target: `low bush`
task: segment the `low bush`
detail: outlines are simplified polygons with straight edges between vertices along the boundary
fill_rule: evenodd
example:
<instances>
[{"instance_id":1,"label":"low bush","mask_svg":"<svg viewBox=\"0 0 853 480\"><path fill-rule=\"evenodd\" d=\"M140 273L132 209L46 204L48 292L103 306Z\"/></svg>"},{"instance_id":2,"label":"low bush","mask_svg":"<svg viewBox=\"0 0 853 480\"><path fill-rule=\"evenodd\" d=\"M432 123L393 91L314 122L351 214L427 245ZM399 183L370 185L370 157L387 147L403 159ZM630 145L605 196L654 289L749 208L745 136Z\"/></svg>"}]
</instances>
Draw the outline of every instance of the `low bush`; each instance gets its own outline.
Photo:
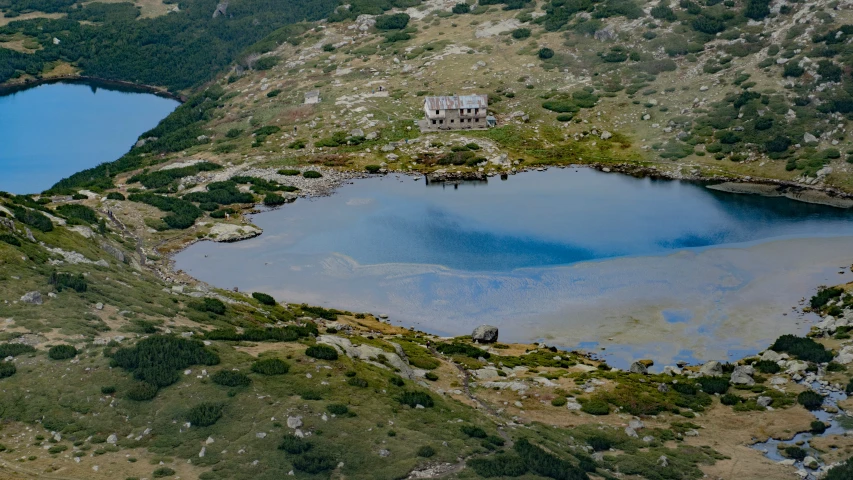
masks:
<instances>
[{"instance_id":1,"label":"low bush","mask_svg":"<svg viewBox=\"0 0 853 480\"><path fill-rule=\"evenodd\" d=\"M839 287L831 287L829 288L821 288L810 300L810 307L816 310L823 307L831 300L840 296L845 291Z\"/></svg>"},{"instance_id":2,"label":"low bush","mask_svg":"<svg viewBox=\"0 0 853 480\"><path fill-rule=\"evenodd\" d=\"M275 358L256 360L251 366L251 370L256 373L269 376L274 375L280 375L288 373L289 369L289 365L282 360Z\"/></svg>"},{"instance_id":3,"label":"low bush","mask_svg":"<svg viewBox=\"0 0 853 480\"><path fill-rule=\"evenodd\" d=\"M490 353L470 345L462 343L441 343L436 346L437 351L445 355L463 355L472 358L490 358Z\"/></svg>"},{"instance_id":4,"label":"low bush","mask_svg":"<svg viewBox=\"0 0 853 480\"><path fill-rule=\"evenodd\" d=\"M823 480L848 480L853 478L853 457L842 464L831 469L828 472L824 477Z\"/></svg>"},{"instance_id":5,"label":"low bush","mask_svg":"<svg viewBox=\"0 0 853 480\"><path fill-rule=\"evenodd\" d=\"M292 169L282 169L277 172L278 174L286 176L296 176L301 174L300 170Z\"/></svg>"},{"instance_id":6,"label":"low bush","mask_svg":"<svg viewBox=\"0 0 853 480\"><path fill-rule=\"evenodd\" d=\"M62 216L70 220L76 220L90 224L99 222L96 212L90 207L80 204L63 204L56 208L56 212Z\"/></svg>"},{"instance_id":7,"label":"low bush","mask_svg":"<svg viewBox=\"0 0 853 480\"><path fill-rule=\"evenodd\" d=\"M551 402L552 406L559 407L565 406L567 404L567 400L566 397L560 396L554 398Z\"/></svg>"},{"instance_id":8,"label":"low bush","mask_svg":"<svg viewBox=\"0 0 853 480\"><path fill-rule=\"evenodd\" d=\"M187 420L191 425L203 427L209 426L214 424L222 417L223 411L223 406L220 404L209 402L203 402L193 407L187 412L186 417Z\"/></svg>"},{"instance_id":9,"label":"low bush","mask_svg":"<svg viewBox=\"0 0 853 480\"><path fill-rule=\"evenodd\" d=\"M51 347L48 351L48 355L50 359L57 360L63 360L75 357L78 352L76 348L71 345L64 344Z\"/></svg>"},{"instance_id":10,"label":"low bush","mask_svg":"<svg viewBox=\"0 0 853 480\"><path fill-rule=\"evenodd\" d=\"M826 424L820 421L816 420L812 421L810 427L810 431L814 434L820 434L824 433L827 429L828 428Z\"/></svg>"},{"instance_id":11,"label":"low bush","mask_svg":"<svg viewBox=\"0 0 853 480\"><path fill-rule=\"evenodd\" d=\"M291 461L296 470L315 475L326 471L334 469L337 464L334 458L328 455L317 453L306 453L306 454L296 457Z\"/></svg>"},{"instance_id":12,"label":"low bush","mask_svg":"<svg viewBox=\"0 0 853 480\"><path fill-rule=\"evenodd\" d=\"M18 247L22 246L22 244L20 240L16 237L12 235L8 234L0 234L0 242L4 242L10 245Z\"/></svg>"},{"instance_id":13,"label":"low bush","mask_svg":"<svg viewBox=\"0 0 853 480\"><path fill-rule=\"evenodd\" d=\"M118 192L109 192L106 197L109 200L118 200L122 201L126 200L126 198L122 193Z\"/></svg>"},{"instance_id":14,"label":"low bush","mask_svg":"<svg viewBox=\"0 0 853 480\"><path fill-rule=\"evenodd\" d=\"M777 363L767 360L761 360L754 365L757 370L762 373L767 374L774 374L780 372L781 368Z\"/></svg>"},{"instance_id":15,"label":"low bush","mask_svg":"<svg viewBox=\"0 0 853 480\"><path fill-rule=\"evenodd\" d=\"M428 372L425 374L425 378L430 381L436 381L439 379L438 375L433 372Z\"/></svg>"},{"instance_id":16,"label":"low bush","mask_svg":"<svg viewBox=\"0 0 853 480\"><path fill-rule=\"evenodd\" d=\"M287 201L284 197L278 194L274 193L270 193L265 196L263 201L264 205L272 207L280 206L286 203Z\"/></svg>"},{"instance_id":17,"label":"low bush","mask_svg":"<svg viewBox=\"0 0 853 480\"><path fill-rule=\"evenodd\" d=\"M368 386L368 382L365 380L361 378L357 377L352 377L347 380L347 384L351 386L359 387L360 388L365 388Z\"/></svg>"},{"instance_id":18,"label":"low bush","mask_svg":"<svg viewBox=\"0 0 853 480\"><path fill-rule=\"evenodd\" d=\"M347 405L334 403L326 406L326 410L330 413L334 415L339 415L337 416L345 415L349 413L349 409Z\"/></svg>"},{"instance_id":19,"label":"low bush","mask_svg":"<svg viewBox=\"0 0 853 480\"><path fill-rule=\"evenodd\" d=\"M426 408L432 408L435 404L433 399L428 393L417 391L407 391L396 397L396 400L403 405L407 405L413 408L417 407L419 405Z\"/></svg>"},{"instance_id":20,"label":"low bush","mask_svg":"<svg viewBox=\"0 0 853 480\"><path fill-rule=\"evenodd\" d=\"M613 446L613 442L609 438L602 435L596 435L588 438L587 441L588 445L596 452L606 451L610 450Z\"/></svg>"},{"instance_id":21,"label":"low bush","mask_svg":"<svg viewBox=\"0 0 853 480\"><path fill-rule=\"evenodd\" d=\"M418 457L427 458L434 456L436 452L434 448L430 446L426 445L428 446L423 446L418 449L416 453Z\"/></svg>"},{"instance_id":22,"label":"low bush","mask_svg":"<svg viewBox=\"0 0 853 480\"><path fill-rule=\"evenodd\" d=\"M53 230L53 225L49 218L39 211L25 208L15 205L7 205L17 220L42 232L49 232Z\"/></svg>"},{"instance_id":23,"label":"low bush","mask_svg":"<svg viewBox=\"0 0 853 480\"><path fill-rule=\"evenodd\" d=\"M537 54L540 59L545 60L552 58L554 56L554 52L551 48L544 47L539 50Z\"/></svg>"},{"instance_id":24,"label":"low bush","mask_svg":"<svg viewBox=\"0 0 853 480\"><path fill-rule=\"evenodd\" d=\"M487 438L487 433L481 428L476 426L470 425L463 425L459 428L463 433L469 437L474 438Z\"/></svg>"},{"instance_id":25,"label":"low bush","mask_svg":"<svg viewBox=\"0 0 853 480\"><path fill-rule=\"evenodd\" d=\"M587 480L588 476L583 470L573 464L554 455L531 443L526 439L520 439L515 444L513 448L530 471L545 477L561 480Z\"/></svg>"},{"instance_id":26,"label":"low bush","mask_svg":"<svg viewBox=\"0 0 853 480\"><path fill-rule=\"evenodd\" d=\"M802 392L797 396L797 402L809 410L816 410L820 409L822 405L824 400L823 396L811 390L806 391Z\"/></svg>"},{"instance_id":27,"label":"low bush","mask_svg":"<svg viewBox=\"0 0 853 480\"><path fill-rule=\"evenodd\" d=\"M26 353L32 353L37 350L32 346L20 343L4 343L0 345L0 358L5 358L10 356L14 357Z\"/></svg>"},{"instance_id":28,"label":"low bush","mask_svg":"<svg viewBox=\"0 0 853 480\"><path fill-rule=\"evenodd\" d=\"M280 445L279 443L278 449L283 450L288 453L296 455L302 454L308 451L312 448L312 444L304 439L292 434L285 434Z\"/></svg>"},{"instance_id":29,"label":"low bush","mask_svg":"<svg viewBox=\"0 0 853 480\"><path fill-rule=\"evenodd\" d=\"M775 351L788 353L797 357L802 360L817 363L823 363L831 361L833 357L832 353L828 351L820 344L810 338L798 337L789 333L778 338L770 348Z\"/></svg>"},{"instance_id":30,"label":"low bush","mask_svg":"<svg viewBox=\"0 0 853 480\"><path fill-rule=\"evenodd\" d=\"M190 303L190 307L194 309L202 312L206 312L213 313L219 315L225 314L226 306L222 301L214 298L203 298L202 300Z\"/></svg>"},{"instance_id":31,"label":"low bush","mask_svg":"<svg viewBox=\"0 0 853 480\"><path fill-rule=\"evenodd\" d=\"M105 395L110 395L115 394L116 390L115 386L110 385L108 386L102 386L101 389L101 393Z\"/></svg>"},{"instance_id":32,"label":"low bush","mask_svg":"<svg viewBox=\"0 0 853 480\"><path fill-rule=\"evenodd\" d=\"M472 459L467 462L467 466L473 470L479 476L488 478L499 477L517 477L527 473L528 469L523 459L516 455L502 454L498 454L493 456Z\"/></svg>"},{"instance_id":33,"label":"low bush","mask_svg":"<svg viewBox=\"0 0 853 480\"><path fill-rule=\"evenodd\" d=\"M727 393L721 396L720 400L723 405L733 406L739 403L744 399L734 394Z\"/></svg>"},{"instance_id":34,"label":"low bush","mask_svg":"<svg viewBox=\"0 0 853 480\"><path fill-rule=\"evenodd\" d=\"M312 170L308 170L304 172L303 171L302 176L307 179L315 179L322 178L323 176L320 172Z\"/></svg>"},{"instance_id":35,"label":"low bush","mask_svg":"<svg viewBox=\"0 0 853 480\"><path fill-rule=\"evenodd\" d=\"M367 165L365 166L365 170L369 173L373 174L377 173L383 168L379 165L370 164L372 165Z\"/></svg>"},{"instance_id":36,"label":"low bush","mask_svg":"<svg viewBox=\"0 0 853 480\"><path fill-rule=\"evenodd\" d=\"M581 404L581 411L589 414L596 415L606 415L610 413L610 408L609 403L601 399L591 399Z\"/></svg>"},{"instance_id":37,"label":"low bush","mask_svg":"<svg viewBox=\"0 0 853 480\"><path fill-rule=\"evenodd\" d=\"M511 34L512 37L519 40L529 38L531 35L531 30L527 28L518 28L514 30L513 30Z\"/></svg>"},{"instance_id":38,"label":"low bush","mask_svg":"<svg viewBox=\"0 0 853 480\"><path fill-rule=\"evenodd\" d=\"M16 373L16 367L14 363L6 361L0 361L0 378L6 378L11 376Z\"/></svg>"},{"instance_id":39,"label":"low bush","mask_svg":"<svg viewBox=\"0 0 853 480\"><path fill-rule=\"evenodd\" d=\"M795 446L787 446L783 451L785 456L795 460L800 461L804 460L808 453L803 449L799 447Z\"/></svg>"},{"instance_id":40,"label":"low bush","mask_svg":"<svg viewBox=\"0 0 853 480\"><path fill-rule=\"evenodd\" d=\"M701 377L696 381L700 384L702 391L708 394L725 394L729 387L729 383L728 379L721 377L707 376L705 377Z\"/></svg>"},{"instance_id":41,"label":"low bush","mask_svg":"<svg viewBox=\"0 0 853 480\"><path fill-rule=\"evenodd\" d=\"M216 384L229 387L234 387L247 386L251 383L251 379L245 374L231 370L221 370L211 375L211 380Z\"/></svg>"},{"instance_id":42,"label":"low bush","mask_svg":"<svg viewBox=\"0 0 853 480\"><path fill-rule=\"evenodd\" d=\"M410 18L409 14L401 13L396 14L382 15L375 17L376 22L375 27L380 30L402 30L408 25Z\"/></svg>"},{"instance_id":43,"label":"low bush","mask_svg":"<svg viewBox=\"0 0 853 480\"><path fill-rule=\"evenodd\" d=\"M319 344L308 347L305 352L308 356L319 359L326 360L338 360L338 354L337 350L333 347L326 345Z\"/></svg>"},{"instance_id":44,"label":"low bush","mask_svg":"<svg viewBox=\"0 0 853 480\"><path fill-rule=\"evenodd\" d=\"M86 279L82 274L74 275L66 273L58 273L54 271L51 274L48 281L58 292L62 292L65 289L71 289L79 293L87 292L88 288L88 283Z\"/></svg>"},{"instance_id":45,"label":"low bush","mask_svg":"<svg viewBox=\"0 0 853 480\"><path fill-rule=\"evenodd\" d=\"M155 478L162 478L171 476L175 475L176 471L168 467L158 467L151 475Z\"/></svg>"},{"instance_id":46,"label":"low bush","mask_svg":"<svg viewBox=\"0 0 853 480\"><path fill-rule=\"evenodd\" d=\"M138 382L127 391L126 396L129 399L135 401L147 401L153 399L156 395L158 391L158 387L146 382Z\"/></svg>"},{"instance_id":47,"label":"low bush","mask_svg":"<svg viewBox=\"0 0 853 480\"><path fill-rule=\"evenodd\" d=\"M261 303L268 306L272 306L276 305L275 299L271 296L267 294L260 292L253 292L252 297L257 300Z\"/></svg>"}]
</instances>

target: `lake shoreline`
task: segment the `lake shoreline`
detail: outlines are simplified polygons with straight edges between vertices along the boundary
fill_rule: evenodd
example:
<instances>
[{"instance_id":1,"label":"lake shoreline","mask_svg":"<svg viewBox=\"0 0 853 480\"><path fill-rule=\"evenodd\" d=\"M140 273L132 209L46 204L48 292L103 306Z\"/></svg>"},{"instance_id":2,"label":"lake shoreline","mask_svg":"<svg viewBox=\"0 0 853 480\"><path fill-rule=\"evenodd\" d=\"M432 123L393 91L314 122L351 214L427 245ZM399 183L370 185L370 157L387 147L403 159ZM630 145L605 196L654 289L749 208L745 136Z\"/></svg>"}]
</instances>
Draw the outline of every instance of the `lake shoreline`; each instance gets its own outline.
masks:
<instances>
[{"instance_id":1,"label":"lake shoreline","mask_svg":"<svg viewBox=\"0 0 853 480\"><path fill-rule=\"evenodd\" d=\"M82 75L66 75L54 77L28 81L24 83L8 83L0 85L0 97L12 95L43 85L48 85L58 83L92 85L90 86L108 88L114 90L125 91L135 93L147 93L177 101L181 103L185 102L187 97L175 94L161 87L153 86L118 80L112 80Z\"/></svg>"}]
</instances>

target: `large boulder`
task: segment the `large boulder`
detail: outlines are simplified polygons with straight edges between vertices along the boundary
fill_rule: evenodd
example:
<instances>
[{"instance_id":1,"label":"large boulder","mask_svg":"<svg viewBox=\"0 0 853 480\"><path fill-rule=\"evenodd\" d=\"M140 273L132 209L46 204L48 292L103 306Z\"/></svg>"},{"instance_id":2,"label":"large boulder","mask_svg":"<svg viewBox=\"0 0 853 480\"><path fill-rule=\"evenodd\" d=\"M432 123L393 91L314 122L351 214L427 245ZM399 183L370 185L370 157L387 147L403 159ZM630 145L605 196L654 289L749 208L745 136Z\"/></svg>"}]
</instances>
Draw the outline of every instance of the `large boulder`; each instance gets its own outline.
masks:
<instances>
[{"instance_id":1,"label":"large boulder","mask_svg":"<svg viewBox=\"0 0 853 480\"><path fill-rule=\"evenodd\" d=\"M645 374L643 375L648 374L648 370L645 364L640 361L636 361L631 364L629 371L632 373Z\"/></svg>"},{"instance_id":2,"label":"large boulder","mask_svg":"<svg viewBox=\"0 0 853 480\"><path fill-rule=\"evenodd\" d=\"M752 377L754 374L754 370L752 366L748 366L740 365L741 366L736 366L731 376L730 382L733 384L749 385L753 385L756 383Z\"/></svg>"},{"instance_id":3,"label":"large boulder","mask_svg":"<svg viewBox=\"0 0 853 480\"><path fill-rule=\"evenodd\" d=\"M701 375L710 376L717 376L722 375L723 371L722 366L719 361L708 361L701 367L700 372Z\"/></svg>"},{"instance_id":4,"label":"large boulder","mask_svg":"<svg viewBox=\"0 0 853 480\"><path fill-rule=\"evenodd\" d=\"M36 305L40 305L43 303L43 299L41 293L37 291L32 291L27 293L21 297L20 301L24 303Z\"/></svg>"},{"instance_id":5,"label":"large boulder","mask_svg":"<svg viewBox=\"0 0 853 480\"><path fill-rule=\"evenodd\" d=\"M499 331L497 327L489 325L481 325L474 329L472 334L472 338L475 342L482 343L492 343L497 342L499 333Z\"/></svg>"}]
</instances>

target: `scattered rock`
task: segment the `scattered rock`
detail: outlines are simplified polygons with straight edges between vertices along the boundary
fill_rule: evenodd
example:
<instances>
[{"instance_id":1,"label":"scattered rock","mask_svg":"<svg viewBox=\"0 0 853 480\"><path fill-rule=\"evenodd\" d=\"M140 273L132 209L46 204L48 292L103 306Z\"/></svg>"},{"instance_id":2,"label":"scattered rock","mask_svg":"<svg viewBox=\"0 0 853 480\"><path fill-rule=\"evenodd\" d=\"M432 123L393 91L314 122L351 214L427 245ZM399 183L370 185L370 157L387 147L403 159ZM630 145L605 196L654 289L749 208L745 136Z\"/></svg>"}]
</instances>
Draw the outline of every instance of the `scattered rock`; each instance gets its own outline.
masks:
<instances>
[{"instance_id":1,"label":"scattered rock","mask_svg":"<svg viewBox=\"0 0 853 480\"><path fill-rule=\"evenodd\" d=\"M24 303L36 305L43 305L43 298L40 292L36 291L32 291L27 293L21 297L20 301Z\"/></svg>"},{"instance_id":2,"label":"scattered rock","mask_svg":"<svg viewBox=\"0 0 853 480\"><path fill-rule=\"evenodd\" d=\"M629 371L632 373L645 374L643 375L648 374L648 370L646 366L640 362L639 361L635 361L635 362L631 364Z\"/></svg>"},{"instance_id":3,"label":"scattered rock","mask_svg":"<svg viewBox=\"0 0 853 480\"><path fill-rule=\"evenodd\" d=\"M736 366L731 376L730 382L733 384L752 385L756 384L752 376L754 374L754 370L752 366L738 365L740 366Z\"/></svg>"},{"instance_id":4,"label":"scattered rock","mask_svg":"<svg viewBox=\"0 0 853 480\"><path fill-rule=\"evenodd\" d=\"M295 429L302 427L303 423L302 418L301 416L292 416L287 418L287 424L288 428Z\"/></svg>"},{"instance_id":5,"label":"scattered rock","mask_svg":"<svg viewBox=\"0 0 853 480\"><path fill-rule=\"evenodd\" d=\"M759 396L756 402L759 406L763 407L767 407L771 405L773 401L772 397L763 396Z\"/></svg>"},{"instance_id":6,"label":"scattered rock","mask_svg":"<svg viewBox=\"0 0 853 480\"><path fill-rule=\"evenodd\" d=\"M723 372L721 363L717 361L708 361L701 367L700 372L701 375L710 376L717 376L722 375Z\"/></svg>"}]
</instances>

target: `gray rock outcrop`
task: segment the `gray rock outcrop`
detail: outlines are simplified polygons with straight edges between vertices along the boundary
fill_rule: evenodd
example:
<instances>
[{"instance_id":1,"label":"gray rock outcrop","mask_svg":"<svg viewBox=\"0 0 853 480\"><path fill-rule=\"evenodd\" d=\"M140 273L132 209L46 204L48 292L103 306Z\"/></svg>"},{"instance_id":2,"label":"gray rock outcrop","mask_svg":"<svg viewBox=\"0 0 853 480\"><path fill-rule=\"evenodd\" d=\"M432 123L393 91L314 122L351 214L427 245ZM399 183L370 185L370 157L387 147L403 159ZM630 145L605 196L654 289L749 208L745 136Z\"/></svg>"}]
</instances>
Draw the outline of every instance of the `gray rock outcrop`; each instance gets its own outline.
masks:
<instances>
[{"instance_id":1,"label":"gray rock outcrop","mask_svg":"<svg viewBox=\"0 0 853 480\"><path fill-rule=\"evenodd\" d=\"M476 327L472 333L472 338L475 342L482 343L492 343L497 342L499 333L499 329L497 327L489 325L483 325Z\"/></svg>"},{"instance_id":2,"label":"gray rock outcrop","mask_svg":"<svg viewBox=\"0 0 853 480\"><path fill-rule=\"evenodd\" d=\"M752 377L754 374L754 370L752 366L747 366L739 365L741 366L736 366L731 376L730 382L733 384L749 385L753 385L756 383Z\"/></svg>"},{"instance_id":3,"label":"gray rock outcrop","mask_svg":"<svg viewBox=\"0 0 853 480\"><path fill-rule=\"evenodd\" d=\"M629 370L632 373L645 374L643 375L648 374L648 370L646 366L642 363L638 361L632 363Z\"/></svg>"},{"instance_id":4,"label":"gray rock outcrop","mask_svg":"<svg viewBox=\"0 0 853 480\"><path fill-rule=\"evenodd\" d=\"M722 375L723 372L721 363L717 361L708 361L701 367L700 372L701 375L712 376L717 376Z\"/></svg>"},{"instance_id":5,"label":"gray rock outcrop","mask_svg":"<svg viewBox=\"0 0 853 480\"><path fill-rule=\"evenodd\" d=\"M415 378L415 374L412 368L398 355L370 345L363 344L355 347L348 339L332 335L322 335L317 338L317 342L335 347L351 358L357 358L381 368L392 368L398 371L401 376L405 378L411 379Z\"/></svg>"},{"instance_id":6,"label":"gray rock outcrop","mask_svg":"<svg viewBox=\"0 0 853 480\"><path fill-rule=\"evenodd\" d=\"M40 292L36 291L31 291L22 296L20 300L21 302L34 305L43 305L43 298Z\"/></svg>"}]
</instances>

